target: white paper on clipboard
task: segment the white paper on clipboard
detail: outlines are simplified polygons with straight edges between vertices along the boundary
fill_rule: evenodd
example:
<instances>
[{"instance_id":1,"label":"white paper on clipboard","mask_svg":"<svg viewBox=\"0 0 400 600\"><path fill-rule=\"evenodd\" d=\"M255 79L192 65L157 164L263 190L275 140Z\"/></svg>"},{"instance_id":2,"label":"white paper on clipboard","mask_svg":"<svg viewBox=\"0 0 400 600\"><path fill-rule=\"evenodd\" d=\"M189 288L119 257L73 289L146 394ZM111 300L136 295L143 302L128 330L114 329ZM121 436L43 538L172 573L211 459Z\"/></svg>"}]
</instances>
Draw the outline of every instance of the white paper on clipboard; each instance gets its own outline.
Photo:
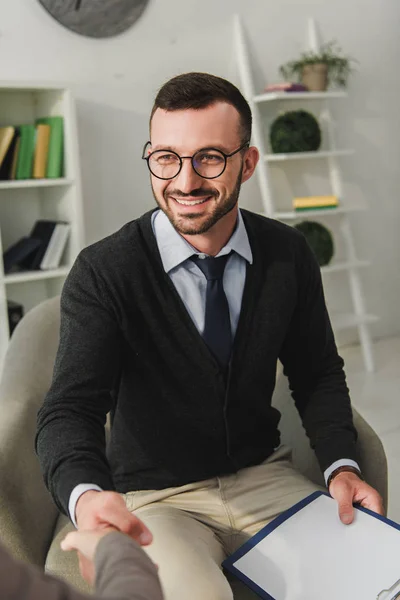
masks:
<instances>
[{"instance_id":1,"label":"white paper on clipboard","mask_svg":"<svg viewBox=\"0 0 400 600\"><path fill-rule=\"evenodd\" d=\"M350 525L344 525L339 521L337 503L327 494L316 492L297 504L274 520L247 542L223 563L224 567L236 575L265 600L377 600L393 600L400 591L400 525L362 508L355 508L354 522Z\"/></svg>"}]
</instances>

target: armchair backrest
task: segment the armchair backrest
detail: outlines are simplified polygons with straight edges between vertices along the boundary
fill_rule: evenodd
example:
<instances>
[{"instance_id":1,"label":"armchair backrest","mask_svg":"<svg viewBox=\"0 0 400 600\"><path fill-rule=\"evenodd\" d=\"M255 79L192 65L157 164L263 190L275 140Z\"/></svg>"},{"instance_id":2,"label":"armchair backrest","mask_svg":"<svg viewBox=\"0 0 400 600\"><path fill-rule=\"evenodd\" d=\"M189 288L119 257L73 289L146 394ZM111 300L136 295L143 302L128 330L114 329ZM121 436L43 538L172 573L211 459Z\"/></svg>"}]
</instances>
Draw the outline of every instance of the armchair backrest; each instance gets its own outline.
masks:
<instances>
[{"instance_id":1,"label":"armchair backrest","mask_svg":"<svg viewBox=\"0 0 400 600\"><path fill-rule=\"evenodd\" d=\"M2 540L15 555L24 560L43 566L57 519L58 511L44 485L38 460L34 451L37 412L50 385L59 338L59 322L60 318L59 297L55 297L42 303L27 313L15 330L9 344L6 354L0 384L0 533Z\"/></svg>"}]
</instances>

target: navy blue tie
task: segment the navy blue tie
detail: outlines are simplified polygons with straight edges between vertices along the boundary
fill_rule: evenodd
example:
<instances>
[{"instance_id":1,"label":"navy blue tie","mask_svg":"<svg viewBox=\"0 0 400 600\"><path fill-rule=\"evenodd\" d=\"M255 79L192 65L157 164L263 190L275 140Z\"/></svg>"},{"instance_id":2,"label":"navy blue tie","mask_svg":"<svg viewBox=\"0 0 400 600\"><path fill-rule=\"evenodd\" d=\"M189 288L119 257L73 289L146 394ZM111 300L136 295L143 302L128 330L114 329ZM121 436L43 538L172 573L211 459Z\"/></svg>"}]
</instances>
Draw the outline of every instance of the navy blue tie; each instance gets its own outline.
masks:
<instances>
[{"instance_id":1,"label":"navy blue tie","mask_svg":"<svg viewBox=\"0 0 400 600\"><path fill-rule=\"evenodd\" d=\"M229 307L223 286L223 276L226 263L230 255L228 254L220 257L210 257L200 258L197 254L191 258L204 274L207 280L206 296L205 325L203 335L203 339L211 351L224 368L228 365L231 353L232 341L232 336L230 320Z\"/></svg>"}]
</instances>

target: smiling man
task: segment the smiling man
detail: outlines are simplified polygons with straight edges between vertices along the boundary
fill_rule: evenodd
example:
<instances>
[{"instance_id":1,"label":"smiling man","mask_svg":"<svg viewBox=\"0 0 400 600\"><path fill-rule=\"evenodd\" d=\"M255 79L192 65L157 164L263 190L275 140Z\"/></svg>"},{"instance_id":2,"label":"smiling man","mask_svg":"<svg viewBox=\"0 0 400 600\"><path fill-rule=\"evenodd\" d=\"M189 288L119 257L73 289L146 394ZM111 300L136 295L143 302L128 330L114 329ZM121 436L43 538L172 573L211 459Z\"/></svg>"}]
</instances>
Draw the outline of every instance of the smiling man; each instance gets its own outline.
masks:
<instances>
[{"instance_id":1,"label":"smiling man","mask_svg":"<svg viewBox=\"0 0 400 600\"><path fill-rule=\"evenodd\" d=\"M220 566L225 557L277 515L317 488L292 467L289 448L280 446L278 411L271 406L278 359L283 363L297 407L331 493L338 501L340 519L351 523L353 501L382 513L380 495L362 480L356 460L356 438L342 360L338 354L325 304L319 268L302 235L294 229L237 207L241 185L253 175L260 154L251 143L251 111L239 90L226 80L205 73L188 73L169 80L157 94L150 121L150 139L143 151L158 207L81 252L64 286L61 304L61 335L53 382L38 418L37 449L49 489L59 507L83 530L111 525L138 538L158 567L167 600L232 600L232 592ZM111 438L106 455L104 425L108 411L112 418Z\"/></svg>"},{"instance_id":2,"label":"smiling man","mask_svg":"<svg viewBox=\"0 0 400 600\"><path fill-rule=\"evenodd\" d=\"M176 231L192 243L196 241L203 246L209 240L215 240L214 247L208 248L207 254L214 256L221 250L231 236L236 224L238 212L238 201L241 184L251 176L258 161L258 150L254 147L249 148L249 128L240 127L240 122L227 134L227 124L238 121L237 108L223 101L203 108L180 111L157 108L153 110L151 122L151 131L153 143L148 143L145 148L145 157L152 175L152 187L155 198L160 208L166 215ZM193 239L194 235L203 237ZM189 140L187 131L191 131ZM235 148L240 140L241 144ZM191 154L185 155L188 150Z\"/></svg>"}]
</instances>

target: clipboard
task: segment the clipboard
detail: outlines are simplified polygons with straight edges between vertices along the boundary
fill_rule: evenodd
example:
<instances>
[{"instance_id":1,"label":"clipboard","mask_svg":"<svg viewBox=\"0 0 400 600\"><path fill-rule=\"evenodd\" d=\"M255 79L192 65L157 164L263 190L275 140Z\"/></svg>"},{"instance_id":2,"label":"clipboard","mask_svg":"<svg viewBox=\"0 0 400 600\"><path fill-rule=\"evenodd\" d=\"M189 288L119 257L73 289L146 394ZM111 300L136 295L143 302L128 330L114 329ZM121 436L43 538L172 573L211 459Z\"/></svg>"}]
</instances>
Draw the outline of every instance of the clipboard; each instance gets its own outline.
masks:
<instances>
[{"instance_id":1,"label":"clipboard","mask_svg":"<svg viewBox=\"0 0 400 600\"><path fill-rule=\"evenodd\" d=\"M400 525L363 507L355 506L354 522L347 526L339 521L337 502L324 492L314 492L272 521L223 562L222 566L236 576L264 600L391 600L400 599Z\"/></svg>"}]
</instances>

